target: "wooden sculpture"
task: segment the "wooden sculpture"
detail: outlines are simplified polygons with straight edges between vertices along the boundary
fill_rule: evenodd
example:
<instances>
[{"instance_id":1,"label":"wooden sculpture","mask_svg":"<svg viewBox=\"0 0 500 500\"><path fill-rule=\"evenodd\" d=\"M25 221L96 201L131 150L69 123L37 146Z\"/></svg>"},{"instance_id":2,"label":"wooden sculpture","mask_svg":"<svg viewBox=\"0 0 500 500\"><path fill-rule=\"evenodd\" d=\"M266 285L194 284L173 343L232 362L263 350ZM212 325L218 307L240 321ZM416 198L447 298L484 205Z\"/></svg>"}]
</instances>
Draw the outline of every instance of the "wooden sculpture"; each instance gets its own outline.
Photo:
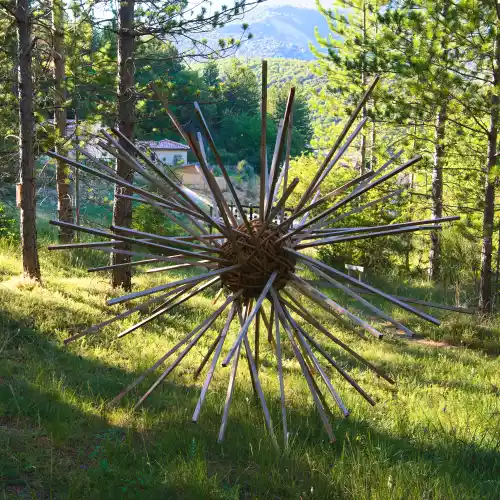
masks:
<instances>
[{"instance_id":1,"label":"wooden sculpture","mask_svg":"<svg viewBox=\"0 0 500 500\"><path fill-rule=\"evenodd\" d=\"M116 321L156 305L150 315L117 336L122 337L152 321L217 283L228 295L216 310L114 399L116 403L171 357L177 356L138 402L138 407L176 367L203 335L207 335L216 318L228 311L224 327L214 338L209 351L196 371L197 376L213 356L192 419L197 421L219 358L223 367L230 366L228 391L218 441L223 440L242 348L247 359L253 386L262 407L266 425L274 443L277 443L258 374L261 319L277 358L285 447L288 437L283 372L282 343L289 343L305 378L329 438L333 442L334 436L325 409L325 400L314 377L322 379L344 416L350 414L318 358L318 353L373 406L374 401L325 349L298 324L297 319L305 321L389 383L395 383L391 378L332 334L308 311L296 294L306 296L348 326L351 322L377 338L383 337L378 330L325 295L299 276L297 266L304 266L333 287L341 290L377 316L396 326L399 332L411 337L412 331L360 296L359 290L372 293L438 326L438 320L409 304L407 300L389 295L300 251L310 247L421 230L440 229L439 223L456 219L452 217L371 227L338 228L333 225L341 219L394 195L390 194L341 214L340 210L370 190L407 169L419 160L417 156L384 173L401 156L400 151L376 171L368 172L325 195L320 195L321 183L333 169L366 122L366 117L349 133L378 80L374 80L355 109L290 216L283 218L286 202L300 181L297 177L288 183L289 138L292 131L292 111L295 89L291 88L284 116L279 128L272 162L268 170L266 151L267 87L267 66L264 60L262 75L262 117L259 216L255 221L248 219L210 133L199 106L194 104L201 131L196 137L182 128L157 89L153 88L178 131L196 156L211 192L215 210L211 215L199 205L173 175L115 129L110 134L103 130L101 146L115 157L124 161L152 187L151 192L128 182L84 149L78 149L89 160L86 165L50 152L51 157L62 159L68 164L126 189L138 196L122 195L140 203L148 204L185 230L186 236L170 237L114 226L107 231L56 221L50 223L101 237L105 241L52 246L51 249L86 247L110 251L110 246L125 243L147 247L148 253L112 250L140 256L140 260L118 266L136 266L149 263L170 264L160 270L205 268L201 274L107 300L108 305L122 304L135 299L147 298L144 302L65 340L70 342L99 330ZM237 211L231 211L206 161L203 139L207 142L227 184ZM226 336L233 321L240 324L236 338ZM254 325L255 333L252 350L249 332ZM264 303L270 303L270 316L265 313ZM92 270L109 270L112 265Z\"/></svg>"}]
</instances>

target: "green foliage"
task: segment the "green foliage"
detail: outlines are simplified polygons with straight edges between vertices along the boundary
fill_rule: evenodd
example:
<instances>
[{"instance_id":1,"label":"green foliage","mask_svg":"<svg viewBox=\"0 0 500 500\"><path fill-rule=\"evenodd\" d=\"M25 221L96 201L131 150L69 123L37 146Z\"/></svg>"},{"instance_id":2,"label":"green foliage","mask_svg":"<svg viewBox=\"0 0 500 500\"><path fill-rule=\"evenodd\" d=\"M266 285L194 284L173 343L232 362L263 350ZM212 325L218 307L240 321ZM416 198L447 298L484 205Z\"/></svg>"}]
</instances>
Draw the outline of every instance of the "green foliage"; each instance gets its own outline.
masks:
<instances>
[{"instance_id":1,"label":"green foliage","mask_svg":"<svg viewBox=\"0 0 500 500\"><path fill-rule=\"evenodd\" d=\"M150 205L144 204L139 204L134 208L133 217L133 228L145 232L169 236L178 236L186 234L180 227ZM172 214L177 216L179 214Z\"/></svg>"},{"instance_id":2,"label":"green foliage","mask_svg":"<svg viewBox=\"0 0 500 500\"><path fill-rule=\"evenodd\" d=\"M4 206L0 203L0 239L5 239L10 240L17 239L19 235L17 228L15 224L15 220L7 215L6 211Z\"/></svg>"}]
</instances>

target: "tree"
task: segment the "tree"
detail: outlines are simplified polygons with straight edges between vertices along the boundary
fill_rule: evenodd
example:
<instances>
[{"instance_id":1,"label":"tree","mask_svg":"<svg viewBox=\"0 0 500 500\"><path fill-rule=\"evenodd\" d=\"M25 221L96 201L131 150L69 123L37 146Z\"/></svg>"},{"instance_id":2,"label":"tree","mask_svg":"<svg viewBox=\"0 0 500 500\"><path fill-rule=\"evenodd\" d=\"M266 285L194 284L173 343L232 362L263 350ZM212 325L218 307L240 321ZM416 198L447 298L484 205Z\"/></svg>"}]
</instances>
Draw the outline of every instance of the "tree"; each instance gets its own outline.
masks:
<instances>
[{"instance_id":1,"label":"tree","mask_svg":"<svg viewBox=\"0 0 500 500\"><path fill-rule=\"evenodd\" d=\"M283 118L289 93L290 87L296 87L296 91L293 109L293 129L291 145L291 155L294 156L300 155L309 145L313 133L309 106L306 100L306 95L304 91L297 82L293 81L287 85L271 88L269 109L273 120L276 124Z\"/></svg>"},{"instance_id":2,"label":"tree","mask_svg":"<svg viewBox=\"0 0 500 500\"><path fill-rule=\"evenodd\" d=\"M133 140L134 134L134 122L136 97L134 88L135 80L134 58L135 54L135 39L134 35L135 23L135 0L125 0L120 3L118 14L118 82L117 91L118 113L118 129L128 140ZM119 195L131 196L132 192L127 188L115 185L115 196L113 208L113 226L131 227L132 219L132 204L130 199L119 197ZM112 287L122 287L126 290L131 290L131 267L127 266L113 268L112 277ZM127 162L122 159L117 159L116 166L116 173L130 183L133 181L133 171ZM111 265L119 265L131 261L130 256L118 253L112 253ZM120 143L123 148L127 149L127 142L120 137ZM122 246L126 250L130 250L130 245Z\"/></svg>"},{"instance_id":3,"label":"tree","mask_svg":"<svg viewBox=\"0 0 500 500\"><path fill-rule=\"evenodd\" d=\"M369 81L379 71L378 60L378 12L381 6L377 0L370 2L366 0L336 0L331 8L325 8L317 1L318 8L328 22L330 33L324 37L317 33L316 38L321 49L312 48L319 61L318 72L328 75L328 87L316 99L317 104L323 111L333 109L336 121L349 115L352 108L359 100L361 95L366 91ZM370 161L367 156L368 146L368 136L364 129L361 133L358 164L360 172L364 173L367 168L372 168L374 162L376 114L375 97L372 97L371 111L368 104L363 107L362 117L367 118L371 113L372 121L372 140ZM317 136L322 137L331 137L329 130L319 130Z\"/></svg>"},{"instance_id":4,"label":"tree","mask_svg":"<svg viewBox=\"0 0 500 500\"><path fill-rule=\"evenodd\" d=\"M63 0L52 0L53 59L54 95L55 151L66 157L67 129L66 90L66 61L64 7ZM73 222L73 211L70 190L69 168L62 160L56 159L56 175L58 206L58 219L65 222ZM66 243L73 239L73 230L66 227L59 227L59 237L61 242Z\"/></svg>"},{"instance_id":5,"label":"tree","mask_svg":"<svg viewBox=\"0 0 500 500\"><path fill-rule=\"evenodd\" d=\"M225 112L234 115L252 113L258 113L260 103L259 92L259 88L255 74L249 67L235 58L231 60L231 64L225 74L222 89L222 95L225 102Z\"/></svg>"},{"instance_id":6,"label":"tree","mask_svg":"<svg viewBox=\"0 0 500 500\"><path fill-rule=\"evenodd\" d=\"M34 137L35 132L34 109L33 103L34 97L34 92L32 70L32 51L35 42L32 37L33 18L29 0L17 0L14 15L16 21L18 34L18 87L19 109L19 156L21 179L21 203L20 226L23 268L25 276L36 281L41 281L40 267L38 258L36 220L35 173Z\"/></svg>"},{"instance_id":7,"label":"tree","mask_svg":"<svg viewBox=\"0 0 500 500\"><path fill-rule=\"evenodd\" d=\"M451 96L459 91L460 79L455 78L447 65L452 56L449 49L449 35L444 27L449 21L449 0L437 2L425 0L417 2L403 0L393 8L389 8L379 17L385 29L382 38L385 50L379 50L380 58L384 60L386 70L394 73L395 87L399 87L396 97L392 95L391 116L399 123L408 127L415 123L420 123L418 142L422 144L426 142L433 144L432 158L431 213L433 218L443 217L443 172L445 161L446 134ZM428 273L430 280L436 280L440 277L441 263L441 249L439 231L431 231L430 236L429 265Z\"/></svg>"}]
</instances>

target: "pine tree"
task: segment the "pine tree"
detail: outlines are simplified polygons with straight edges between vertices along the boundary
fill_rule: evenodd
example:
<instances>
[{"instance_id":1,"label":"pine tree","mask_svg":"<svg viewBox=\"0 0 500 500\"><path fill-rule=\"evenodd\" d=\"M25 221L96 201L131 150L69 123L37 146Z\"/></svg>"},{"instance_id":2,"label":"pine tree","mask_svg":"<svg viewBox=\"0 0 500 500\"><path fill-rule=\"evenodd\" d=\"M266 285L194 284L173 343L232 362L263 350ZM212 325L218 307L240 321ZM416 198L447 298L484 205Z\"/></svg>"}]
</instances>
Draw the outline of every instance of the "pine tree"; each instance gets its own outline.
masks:
<instances>
[{"instance_id":1,"label":"pine tree","mask_svg":"<svg viewBox=\"0 0 500 500\"><path fill-rule=\"evenodd\" d=\"M332 118L330 125L317 131L321 147L327 146L322 138L331 136L328 128L334 126L341 119L349 115L354 105L358 102L374 75L379 72L378 51L379 28L378 13L381 6L379 0L334 0L332 8L326 8L317 0L318 8L328 22L330 32L325 36L317 32L316 38L320 48L312 48L319 61L317 72L328 77L328 84L316 99L316 106L329 113ZM376 117L375 98L361 110L363 119L371 115L372 120L371 137L371 147L368 142L369 135L365 128L360 135L358 167L361 173L374 164ZM372 154L368 154L370 146Z\"/></svg>"}]
</instances>

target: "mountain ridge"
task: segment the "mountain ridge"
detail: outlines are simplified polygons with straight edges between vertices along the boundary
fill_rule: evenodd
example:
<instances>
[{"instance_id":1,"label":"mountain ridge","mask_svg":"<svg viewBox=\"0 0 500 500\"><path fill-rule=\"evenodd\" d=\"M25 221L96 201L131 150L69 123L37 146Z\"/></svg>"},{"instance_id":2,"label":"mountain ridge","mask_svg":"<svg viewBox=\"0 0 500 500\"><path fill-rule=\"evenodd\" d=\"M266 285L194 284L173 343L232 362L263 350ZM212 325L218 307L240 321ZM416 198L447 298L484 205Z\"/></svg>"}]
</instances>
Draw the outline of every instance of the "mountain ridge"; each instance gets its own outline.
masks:
<instances>
[{"instance_id":1,"label":"mountain ridge","mask_svg":"<svg viewBox=\"0 0 500 500\"><path fill-rule=\"evenodd\" d=\"M284 58L306 60L314 60L315 58L310 48L310 44L317 46L315 38L315 31L316 27L324 36L328 31L328 25L321 13L314 9L286 5L266 7L264 4L246 14L243 22L249 24L249 30L252 34L253 38L243 43L235 55L239 57ZM214 32L210 38L214 41L219 38L233 37L237 38L241 33L241 22L233 22Z\"/></svg>"}]
</instances>

